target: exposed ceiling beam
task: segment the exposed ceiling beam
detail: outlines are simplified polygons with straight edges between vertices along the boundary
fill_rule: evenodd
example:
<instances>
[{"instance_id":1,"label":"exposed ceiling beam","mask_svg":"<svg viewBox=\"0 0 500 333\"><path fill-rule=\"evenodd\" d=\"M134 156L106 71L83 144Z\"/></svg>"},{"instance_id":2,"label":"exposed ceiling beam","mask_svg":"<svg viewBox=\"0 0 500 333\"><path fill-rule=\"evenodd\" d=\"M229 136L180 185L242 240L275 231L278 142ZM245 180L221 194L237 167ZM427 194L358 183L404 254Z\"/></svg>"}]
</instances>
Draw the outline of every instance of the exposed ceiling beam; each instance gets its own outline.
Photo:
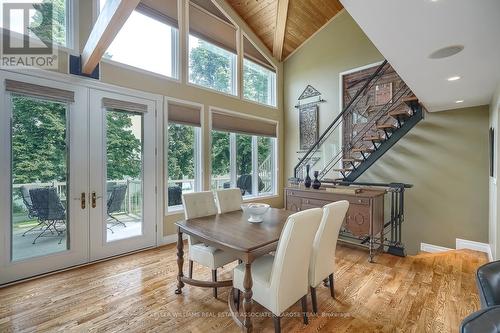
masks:
<instances>
[{"instance_id":1,"label":"exposed ceiling beam","mask_svg":"<svg viewBox=\"0 0 500 333\"><path fill-rule=\"evenodd\" d=\"M137 6L140 0L107 0L92 30L82 53L82 72L86 74L91 74L98 64L105 52L116 36L126 21Z\"/></svg>"},{"instance_id":2,"label":"exposed ceiling beam","mask_svg":"<svg viewBox=\"0 0 500 333\"><path fill-rule=\"evenodd\" d=\"M277 15L275 32L273 46L273 53L274 57L280 61L282 60L283 48L285 36L285 31L288 14L289 0L278 0L277 9Z\"/></svg>"}]
</instances>

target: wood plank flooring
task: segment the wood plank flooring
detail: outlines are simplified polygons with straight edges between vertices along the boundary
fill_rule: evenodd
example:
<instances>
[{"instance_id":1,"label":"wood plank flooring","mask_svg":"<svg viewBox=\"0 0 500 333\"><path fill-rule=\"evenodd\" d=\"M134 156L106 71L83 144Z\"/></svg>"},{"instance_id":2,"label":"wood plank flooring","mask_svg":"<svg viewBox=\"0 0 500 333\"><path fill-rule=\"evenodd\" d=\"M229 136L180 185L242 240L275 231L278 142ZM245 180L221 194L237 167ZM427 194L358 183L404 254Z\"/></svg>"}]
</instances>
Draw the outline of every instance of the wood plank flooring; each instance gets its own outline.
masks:
<instances>
[{"instance_id":1,"label":"wood plank flooring","mask_svg":"<svg viewBox=\"0 0 500 333\"><path fill-rule=\"evenodd\" d=\"M0 289L0 332L240 332L229 316L226 301L229 288L219 288L219 299L212 298L212 290L186 286L182 295L174 295L177 269L175 246L170 245L163 247L64 272L5 288ZM322 286L318 288L319 316L310 318L310 324L304 326L300 317L292 315L300 309L298 304L289 309L291 317L282 319L282 332L456 332L462 318L479 308L479 301L474 282L474 274L477 267L487 261L485 256L477 252L464 250L435 254L422 254L412 257L400 258L385 254L377 256L375 264L368 263L366 251L343 245L337 247L335 281L336 299L332 299L327 288ZM254 318L255 332L273 332L273 326L271 317ZM195 264L194 277L210 280L210 271ZM219 280L231 277L232 264L220 271ZM266 314L261 306L254 305L254 310Z\"/></svg>"}]
</instances>

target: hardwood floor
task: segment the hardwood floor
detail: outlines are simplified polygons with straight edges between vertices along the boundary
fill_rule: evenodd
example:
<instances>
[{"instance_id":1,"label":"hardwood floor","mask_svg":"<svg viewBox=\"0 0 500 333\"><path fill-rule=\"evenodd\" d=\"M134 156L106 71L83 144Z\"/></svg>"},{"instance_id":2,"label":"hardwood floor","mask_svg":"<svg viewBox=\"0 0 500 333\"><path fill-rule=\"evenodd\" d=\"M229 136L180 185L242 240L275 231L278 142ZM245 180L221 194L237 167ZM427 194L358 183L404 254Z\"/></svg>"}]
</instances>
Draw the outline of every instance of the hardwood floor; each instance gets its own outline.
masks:
<instances>
[{"instance_id":1,"label":"hardwood floor","mask_svg":"<svg viewBox=\"0 0 500 333\"><path fill-rule=\"evenodd\" d=\"M177 271L175 245L158 248L0 289L0 332L46 332L50 331L103 332L240 332L229 316L226 302L229 288L219 288L219 299L212 298L212 290L186 286L183 290L183 295L174 295ZM464 250L435 254L422 254L412 257L401 258L388 255L379 255L374 264L368 263L366 251L342 245L337 248L335 283L336 299L332 299L328 288L321 286L317 288L319 311L318 317L310 317L309 325L304 325L298 312L301 304L297 304L288 311L297 313L297 317L282 318L282 332L456 332L462 318L479 308L479 301L474 282L474 274L477 267L488 260L478 252ZM270 317L254 318L255 332L272 332L274 320ZM210 280L212 271L194 264L194 276ZM231 264L220 272L219 279L231 278ZM263 311L262 307L254 304L254 311ZM308 296L308 307L311 311L311 300ZM185 260L185 273L189 261Z\"/></svg>"}]
</instances>

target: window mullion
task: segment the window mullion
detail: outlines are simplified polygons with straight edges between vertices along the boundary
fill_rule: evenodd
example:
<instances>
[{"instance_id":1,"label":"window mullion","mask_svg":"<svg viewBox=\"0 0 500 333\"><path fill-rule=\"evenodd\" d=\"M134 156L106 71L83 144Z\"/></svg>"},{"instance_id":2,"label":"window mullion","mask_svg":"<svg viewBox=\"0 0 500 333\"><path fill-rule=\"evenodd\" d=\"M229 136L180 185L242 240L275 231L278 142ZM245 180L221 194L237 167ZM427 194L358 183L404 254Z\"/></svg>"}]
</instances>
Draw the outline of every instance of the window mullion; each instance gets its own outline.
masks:
<instances>
[{"instance_id":1,"label":"window mullion","mask_svg":"<svg viewBox=\"0 0 500 333\"><path fill-rule=\"evenodd\" d=\"M259 164L258 157L258 140L257 136L252 136L252 193L255 197L259 195L259 177L258 162Z\"/></svg>"},{"instance_id":2,"label":"window mullion","mask_svg":"<svg viewBox=\"0 0 500 333\"><path fill-rule=\"evenodd\" d=\"M237 175L236 164L236 156L237 152L236 145L236 136L234 133L230 133L230 183L232 188L236 188L236 179Z\"/></svg>"}]
</instances>

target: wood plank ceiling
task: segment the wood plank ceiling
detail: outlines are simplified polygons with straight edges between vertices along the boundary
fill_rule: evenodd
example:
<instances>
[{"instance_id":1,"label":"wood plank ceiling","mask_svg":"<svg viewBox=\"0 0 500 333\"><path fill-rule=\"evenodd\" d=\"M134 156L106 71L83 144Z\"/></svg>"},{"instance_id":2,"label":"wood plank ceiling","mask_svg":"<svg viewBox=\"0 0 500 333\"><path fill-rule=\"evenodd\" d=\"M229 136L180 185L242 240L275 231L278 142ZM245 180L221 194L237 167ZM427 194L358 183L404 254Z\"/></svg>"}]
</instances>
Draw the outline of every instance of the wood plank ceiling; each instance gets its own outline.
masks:
<instances>
[{"instance_id":1,"label":"wood plank ceiling","mask_svg":"<svg viewBox=\"0 0 500 333\"><path fill-rule=\"evenodd\" d=\"M312 35L317 31L339 12L343 7L339 0L226 0L234 9L246 22L267 47L272 54L274 49L275 57L280 61L286 58ZM284 36L274 36L278 33L283 33L283 29L278 29L283 22L279 22L278 6L285 7L288 2L286 17ZM281 41L284 45L275 45Z\"/></svg>"}]
</instances>

